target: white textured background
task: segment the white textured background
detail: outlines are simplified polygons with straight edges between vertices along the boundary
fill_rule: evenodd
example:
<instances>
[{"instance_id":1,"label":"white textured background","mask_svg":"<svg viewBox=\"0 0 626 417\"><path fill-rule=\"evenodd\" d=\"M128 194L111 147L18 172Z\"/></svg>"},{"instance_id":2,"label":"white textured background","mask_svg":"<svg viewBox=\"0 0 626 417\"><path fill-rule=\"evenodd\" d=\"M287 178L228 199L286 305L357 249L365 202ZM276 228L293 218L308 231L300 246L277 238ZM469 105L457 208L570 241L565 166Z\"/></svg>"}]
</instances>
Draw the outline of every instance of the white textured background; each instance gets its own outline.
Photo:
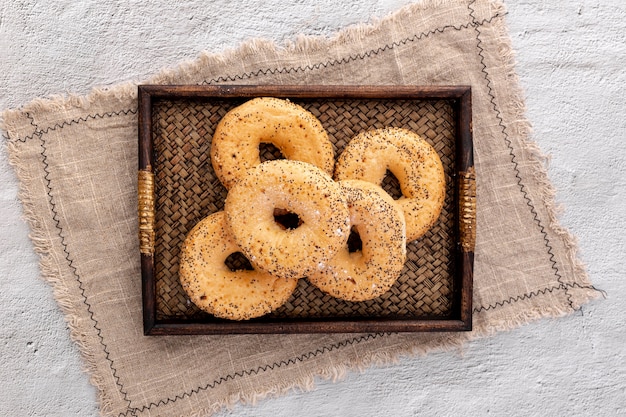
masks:
<instances>
[{"instance_id":1,"label":"white textured background","mask_svg":"<svg viewBox=\"0 0 626 417\"><path fill-rule=\"evenodd\" d=\"M517 70L526 93L528 116L534 126L534 140L552 157L549 174L557 190L557 202L565 206L561 222L579 238L581 259L586 263L594 285L606 291L609 297L586 306L581 313L560 319L540 321L491 338L472 342L461 352L403 359L399 364L348 374L342 382L319 381L315 392L296 392L281 398L264 400L255 406L237 406L219 416L443 416L626 416L626 242L622 225L626 212L626 3L622 0L574 0L563 2L540 0L507 1L510 34L517 54ZM226 0L152 1L139 1L1 0L0 5L0 108L17 107L39 96L69 92L84 94L92 87L142 79L181 60L195 58L201 50L219 52L252 37L270 38L281 44L299 34L328 35L345 26L381 17L411 2L407 0L311 1L252 0L232 2ZM81 360L48 285L42 281L17 196L17 184L3 145L0 155L0 416L97 416L96 395L81 367Z\"/></svg>"}]
</instances>

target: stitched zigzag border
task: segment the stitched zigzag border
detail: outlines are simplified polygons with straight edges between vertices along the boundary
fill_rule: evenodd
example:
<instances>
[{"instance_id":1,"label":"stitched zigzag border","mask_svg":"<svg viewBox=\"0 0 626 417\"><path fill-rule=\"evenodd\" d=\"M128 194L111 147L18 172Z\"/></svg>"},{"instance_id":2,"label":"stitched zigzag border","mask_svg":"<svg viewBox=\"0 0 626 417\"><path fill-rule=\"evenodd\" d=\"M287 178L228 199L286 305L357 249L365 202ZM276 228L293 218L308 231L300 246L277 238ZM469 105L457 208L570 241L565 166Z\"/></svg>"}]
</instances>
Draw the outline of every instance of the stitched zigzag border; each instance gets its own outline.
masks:
<instances>
[{"instance_id":1,"label":"stitched zigzag border","mask_svg":"<svg viewBox=\"0 0 626 417\"><path fill-rule=\"evenodd\" d=\"M543 237L556 279L561 284L558 288L563 288L569 304L572 310L575 310L572 299L567 286L563 281L555 259L553 249L547 235L547 233L531 200L522 179L514 149L501 113L497 104L492 86L492 82L485 62L484 49L482 45L481 34L478 24L473 26L476 32L476 37L478 53L482 67L481 71L484 73L489 98L504 139L507 145L517 180L517 183L533 217L533 221L537 224L539 230ZM476 22L474 5L477 0L473 0L468 4L469 14L473 21Z\"/></svg>"},{"instance_id":2,"label":"stitched zigzag border","mask_svg":"<svg viewBox=\"0 0 626 417\"><path fill-rule=\"evenodd\" d=\"M84 286L77 269L74 265L74 262L70 254L57 209L56 203L52 193L52 182L49 176L50 174L48 160L46 143L41 133L37 134L41 142L41 152L44 175L47 190L48 200L50 204L50 209L53 215L52 218L55 223L55 227L58 231L57 235L60 239L67 264L71 271L79 287L83 302L87 308L90 320L93 322L93 328L97 331L97 335L105 353L105 357L108 362L120 391L130 406L130 402L128 395L120 381L120 377L116 374L118 373L113 361L110 357L110 353L102 335L102 330L98 322L94 316L94 312L91 305L88 301Z\"/></svg>"},{"instance_id":3,"label":"stitched zigzag border","mask_svg":"<svg viewBox=\"0 0 626 417\"><path fill-rule=\"evenodd\" d=\"M34 133L23 138L17 138L16 141L24 143L28 140L32 139L36 136L40 136L56 130L63 129L64 127L96 119L102 119L108 117L113 117L132 114L137 114L137 108L132 109L126 109L115 112L113 112L90 114L76 119L72 119L68 121L63 121L62 123L47 127L44 129L40 129L35 123L34 119L30 113L26 112L26 116L30 119L30 123L35 129Z\"/></svg>"}]
</instances>

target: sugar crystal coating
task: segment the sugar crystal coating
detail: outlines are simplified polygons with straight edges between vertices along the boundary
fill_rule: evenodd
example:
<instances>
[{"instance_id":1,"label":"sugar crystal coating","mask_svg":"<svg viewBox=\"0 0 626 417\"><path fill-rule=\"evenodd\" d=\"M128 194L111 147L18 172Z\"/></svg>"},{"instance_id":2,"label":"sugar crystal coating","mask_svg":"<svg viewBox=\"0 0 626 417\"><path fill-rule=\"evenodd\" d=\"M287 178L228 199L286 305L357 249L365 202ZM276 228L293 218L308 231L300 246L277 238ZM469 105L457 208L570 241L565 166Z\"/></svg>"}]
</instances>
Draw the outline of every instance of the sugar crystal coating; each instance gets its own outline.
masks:
<instances>
[{"instance_id":1,"label":"sugar crystal coating","mask_svg":"<svg viewBox=\"0 0 626 417\"><path fill-rule=\"evenodd\" d=\"M403 209L406 222L407 241L412 241L420 237L432 227L439 217L445 198L445 174L441 160L435 149L416 133L404 128L387 127L363 132L354 137L348 144L337 160L334 176L336 180L355 179L364 180L380 185L385 177L387 170L391 171L399 181L403 196L395 202Z\"/></svg>"},{"instance_id":2,"label":"sugar crystal coating","mask_svg":"<svg viewBox=\"0 0 626 417\"><path fill-rule=\"evenodd\" d=\"M239 250L227 226L225 213L220 211L202 219L189 233L181 248L179 268L179 277L183 288L193 303L203 310L218 317L233 320L246 320L264 315L284 304L291 295L297 284L297 280L289 279L281 279L259 270L241 270L231 271L225 263L226 258Z\"/></svg>"},{"instance_id":3,"label":"sugar crystal coating","mask_svg":"<svg viewBox=\"0 0 626 417\"><path fill-rule=\"evenodd\" d=\"M404 215L394 201L381 187L365 181L357 180L345 180L339 182L348 203L352 227L357 231L362 243L362 249L351 253L347 244L328 262L324 268L308 277L309 282L328 294L338 298L350 301L363 301L373 299L387 292L396 281L402 271L406 257L406 235Z\"/></svg>"},{"instance_id":4,"label":"sugar crystal coating","mask_svg":"<svg viewBox=\"0 0 626 417\"><path fill-rule=\"evenodd\" d=\"M225 210L229 226L240 249L256 267L279 277L288 278L300 278L318 269L319 263L326 263L345 243L349 237L350 222L346 199L337 183L327 174L318 168L305 162L288 160L275 160L264 162L249 170L244 177L230 189L225 202ZM296 214L301 221L301 225L293 229L284 229L274 220L274 213L277 208Z\"/></svg>"},{"instance_id":5,"label":"sugar crystal coating","mask_svg":"<svg viewBox=\"0 0 626 417\"><path fill-rule=\"evenodd\" d=\"M319 120L312 114L301 106L287 100L270 97L260 97L248 101L229 111L220 121L216 127L212 140L211 159L214 171L224 186L229 189L244 175L247 170L261 163L258 146L262 143L270 143L277 147L286 159L298 160L311 163L331 175L334 167L334 150L326 132Z\"/></svg>"}]
</instances>

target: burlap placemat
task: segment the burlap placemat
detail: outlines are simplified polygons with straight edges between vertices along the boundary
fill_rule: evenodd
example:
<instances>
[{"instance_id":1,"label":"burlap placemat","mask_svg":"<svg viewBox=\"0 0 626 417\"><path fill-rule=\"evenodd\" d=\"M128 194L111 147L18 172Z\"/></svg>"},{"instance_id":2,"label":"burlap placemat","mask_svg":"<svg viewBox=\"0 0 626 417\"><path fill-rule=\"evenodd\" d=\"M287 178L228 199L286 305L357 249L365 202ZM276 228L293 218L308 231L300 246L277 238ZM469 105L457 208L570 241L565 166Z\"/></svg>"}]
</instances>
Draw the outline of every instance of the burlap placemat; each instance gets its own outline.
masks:
<instances>
[{"instance_id":1,"label":"burlap placemat","mask_svg":"<svg viewBox=\"0 0 626 417\"><path fill-rule=\"evenodd\" d=\"M92 381L98 388L103 416L189 415L207 414L235 401L279 394L293 387L311 387L315 376L331 377L357 367L389 361L399 355L444 349L543 317L569 314L597 295L576 257L574 239L558 224L553 205L553 192L536 146L529 139L529 123L525 120L523 99L514 70L502 4L486 0L429 1L408 7L375 24L346 29L331 39L306 38L281 48L265 41L252 41L220 56L208 54L151 78L147 83L188 84L460 84L472 86L475 153L478 198L474 293L474 329L471 333L271 335L144 337L142 333L141 291L137 233L137 115L136 86L128 84L95 91L88 96L36 100L22 109L6 111L3 116L10 158L21 184L21 198L45 279L49 281L87 363Z\"/></svg>"}]
</instances>

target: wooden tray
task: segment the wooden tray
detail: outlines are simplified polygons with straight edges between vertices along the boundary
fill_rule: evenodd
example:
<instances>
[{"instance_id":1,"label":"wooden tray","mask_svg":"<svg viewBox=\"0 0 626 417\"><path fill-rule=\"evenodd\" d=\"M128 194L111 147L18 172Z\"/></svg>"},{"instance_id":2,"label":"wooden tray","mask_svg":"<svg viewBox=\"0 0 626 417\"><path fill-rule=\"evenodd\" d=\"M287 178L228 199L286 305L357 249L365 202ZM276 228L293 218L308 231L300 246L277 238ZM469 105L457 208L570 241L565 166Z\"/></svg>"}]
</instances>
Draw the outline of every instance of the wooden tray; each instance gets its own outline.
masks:
<instances>
[{"instance_id":1,"label":"wooden tray","mask_svg":"<svg viewBox=\"0 0 626 417\"><path fill-rule=\"evenodd\" d=\"M473 262L475 235L475 176L473 164L470 87L461 86L416 87L408 86L170 86L141 85L139 89L139 168L138 197L144 319L144 334L150 335L254 333L386 332L471 331ZM209 155L213 129L227 111L249 99L261 96L286 98L305 107L320 119L333 143L336 157L353 136L364 130L388 126L405 127L418 133L437 149L445 168L447 184L445 205L438 222L425 236L407 245L408 259L401 277L388 293L372 301L355 303L338 300L323 293L302 279L291 298L283 307L261 318L239 322L218 319L198 309L187 297L178 280L178 262L179 248L189 230L202 218L222 209L226 191L213 172ZM383 187L393 194L399 190L396 178L389 175ZM275 151L268 147L261 150L265 159L272 159Z\"/></svg>"}]
</instances>

